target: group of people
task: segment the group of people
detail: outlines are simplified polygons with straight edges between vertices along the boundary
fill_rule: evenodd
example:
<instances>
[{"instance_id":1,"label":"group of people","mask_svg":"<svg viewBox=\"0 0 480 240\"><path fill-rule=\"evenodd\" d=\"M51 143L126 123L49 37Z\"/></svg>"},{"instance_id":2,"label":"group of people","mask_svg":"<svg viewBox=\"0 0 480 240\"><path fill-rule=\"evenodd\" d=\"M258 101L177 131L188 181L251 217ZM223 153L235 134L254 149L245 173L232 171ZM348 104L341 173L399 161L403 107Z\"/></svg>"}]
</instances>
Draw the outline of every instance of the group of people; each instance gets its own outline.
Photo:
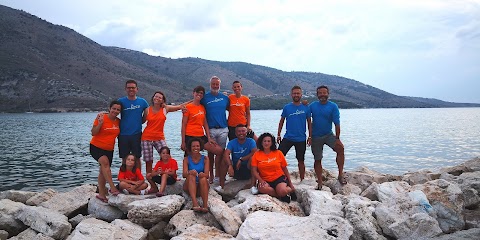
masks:
<instances>
[{"instance_id":1,"label":"group of people","mask_svg":"<svg viewBox=\"0 0 480 240\"><path fill-rule=\"evenodd\" d=\"M97 160L100 166L98 178L98 199L108 203L106 186L108 182L110 194L117 195L121 191L126 194L147 194L154 193L159 197L163 196L167 185L174 184L177 180L178 163L172 158L165 139L164 126L168 112L181 110L183 114L181 128L181 149L185 151L182 174L185 179L183 190L192 196L193 211L208 212L208 192L211 183L218 184L215 191L223 191L227 172L233 179L250 180L246 187L254 194L261 193L268 194L286 202L296 199L295 189L288 171L285 156L291 147L295 146L301 181L305 175L305 154L307 144L311 146L315 161L314 167L317 176L318 190L322 188L322 159L323 145L327 144L336 152L340 183L346 183L343 173L344 157L344 149L340 138L340 125L338 105L328 100L329 92L328 86L317 87L317 96L319 100L308 105L302 102L302 89L295 85L291 90L292 102L283 107L276 140L271 133L263 133L258 138L251 128L250 99L242 94L243 86L239 81L234 81L232 85L233 94L228 96L220 91L221 79L213 75L210 79L210 91L206 92L204 87L198 86L193 89L193 99L179 105L167 105L166 96L160 91L155 92L151 99L151 107L144 98L137 97L138 87L134 80L128 80L125 85L127 96L111 102L108 113L99 113L93 123L90 150L92 157ZM123 160L118 177L119 185L113 183L110 167L112 163L115 140L118 136L119 157ZM151 186L149 190L141 171L140 157L145 162L146 178ZM160 154L160 159L152 169L154 148ZM286 119L286 133L282 139L280 135ZM203 206L199 205L195 196L202 196ZM146 126L142 134L142 125L146 121ZM201 150L206 150L209 155L203 155ZM332 130L332 123L335 124L335 135ZM121 119L117 118L121 112ZM308 139L306 134L308 126Z\"/></svg>"}]
</instances>

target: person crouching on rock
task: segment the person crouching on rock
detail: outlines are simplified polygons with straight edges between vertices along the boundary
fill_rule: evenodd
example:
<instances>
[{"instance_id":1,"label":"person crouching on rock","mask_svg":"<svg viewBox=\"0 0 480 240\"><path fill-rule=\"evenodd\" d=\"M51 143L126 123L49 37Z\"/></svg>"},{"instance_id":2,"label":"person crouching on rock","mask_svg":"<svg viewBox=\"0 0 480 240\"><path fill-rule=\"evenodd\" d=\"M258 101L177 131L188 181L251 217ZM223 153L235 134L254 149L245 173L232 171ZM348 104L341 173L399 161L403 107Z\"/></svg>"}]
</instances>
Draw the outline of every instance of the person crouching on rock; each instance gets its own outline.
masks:
<instances>
[{"instance_id":1,"label":"person crouching on rock","mask_svg":"<svg viewBox=\"0 0 480 240\"><path fill-rule=\"evenodd\" d=\"M257 144L258 151L253 155L251 161L252 173L259 182L258 187L259 192L270 195L270 196L279 198L280 200L288 203L292 200L296 200L297 197L295 193L295 189L292 183L288 169L286 160L282 152L277 149L274 136L269 133L262 133L258 139Z\"/></svg>"},{"instance_id":2,"label":"person crouching on rock","mask_svg":"<svg viewBox=\"0 0 480 240\"><path fill-rule=\"evenodd\" d=\"M160 197L164 196L164 192L167 185L171 185L175 184L177 180L177 176L176 172L178 169L178 165L175 159L171 158L170 151L168 147L165 146L159 149L161 159L157 162L153 169L153 172L147 174L147 179L150 183L151 187L151 192L156 194L156 196ZM158 190L156 183L160 184L160 190Z\"/></svg>"},{"instance_id":3,"label":"person crouching on rock","mask_svg":"<svg viewBox=\"0 0 480 240\"><path fill-rule=\"evenodd\" d=\"M208 181L209 175L209 161L208 156L204 156L199 152L203 150L203 143L201 139L197 138L191 138L187 143L186 150L188 155L184 158L183 163L183 175L186 179L184 183L183 190L188 193L192 199L192 209L196 212L203 212L205 213L209 211L207 202L208 200L209 185ZM198 202L196 198L199 194L203 201L203 207L200 207Z\"/></svg>"},{"instance_id":4,"label":"person crouching on rock","mask_svg":"<svg viewBox=\"0 0 480 240\"><path fill-rule=\"evenodd\" d=\"M118 180L120 181L119 186L120 190L121 190L126 194L130 194L130 193L138 195L145 195L148 184L143 180L145 180L139 168L137 168L135 156L132 154L128 154L124 159L120 168L118 176Z\"/></svg>"}]
</instances>

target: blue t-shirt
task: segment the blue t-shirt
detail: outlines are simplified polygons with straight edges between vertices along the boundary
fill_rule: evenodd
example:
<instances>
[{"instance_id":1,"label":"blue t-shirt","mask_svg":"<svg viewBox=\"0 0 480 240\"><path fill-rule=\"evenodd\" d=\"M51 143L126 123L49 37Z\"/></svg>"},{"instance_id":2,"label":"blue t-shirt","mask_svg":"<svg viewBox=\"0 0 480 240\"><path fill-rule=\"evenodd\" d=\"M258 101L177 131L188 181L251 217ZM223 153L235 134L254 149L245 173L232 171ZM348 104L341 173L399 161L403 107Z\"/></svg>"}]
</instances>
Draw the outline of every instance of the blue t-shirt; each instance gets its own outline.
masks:
<instances>
[{"instance_id":1,"label":"blue t-shirt","mask_svg":"<svg viewBox=\"0 0 480 240\"><path fill-rule=\"evenodd\" d=\"M229 98L225 95L219 92L215 97L209 90L204 96L201 101L201 104L205 107L206 113L207 122L210 128L225 128L228 126L227 123L226 110L229 105Z\"/></svg>"},{"instance_id":2,"label":"blue t-shirt","mask_svg":"<svg viewBox=\"0 0 480 240\"><path fill-rule=\"evenodd\" d=\"M134 135L142 133L142 114L144 110L150 106L144 98L138 97L134 100L130 100L126 97L123 97L117 100L122 103L122 108L120 126L120 135Z\"/></svg>"},{"instance_id":3,"label":"blue t-shirt","mask_svg":"<svg viewBox=\"0 0 480 240\"><path fill-rule=\"evenodd\" d=\"M336 103L329 101L328 100L326 104L322 104L318 101L314 101L309 106L312 116L312 137L318 137L333 133L332 130L332 122L336 125L340 125L340 115L338 107Z\"/></svg>"},{"instance_id":4,"label":"blue t-shirt","mask_svg":"<svg viewBox=\"0 0 480 240\"><path fill-rule=\"evenodd\" d=\"M231 152L233 164L235 167L240 157L242 157L246 156L251 153L252 149L256 148L256 144L254 140L251 138L246 138L246 141L242 144L239 143L237 138L228 142L227 147ZM247 165L249 161L242 161L241 165Z\"/></svg>"},{"instance_id":5,"label":"blue t-shirt","mask_svg":"<svg viewBox=\"0 0 480 240\"><path fill-rule=\"evenodd\" d=\"M284 138L294 142L304 142L306 139L306 120L311 117L311 115L309 107L302 104L297 106L292 103L288 103L290 104L285 105L282 112L281 116L286 119L286 132Z\"/></svg>"},{"instance_id":6,"label":"blue t-shirt","mask_svg":"<svg viewBox=\"0 0 480 240\"><path fill-rule=\"evenodd\" d=\"M205 169L205 156L203 155L202 154L200 160L198 163L194 163L192 158L190 157L192 156L188 156L188 171L192 170L196 170L198 174L199 173L203 173ZM197 174L196 179L197 184L199 182L199 178Z\"/></svg>"}]
</instances>

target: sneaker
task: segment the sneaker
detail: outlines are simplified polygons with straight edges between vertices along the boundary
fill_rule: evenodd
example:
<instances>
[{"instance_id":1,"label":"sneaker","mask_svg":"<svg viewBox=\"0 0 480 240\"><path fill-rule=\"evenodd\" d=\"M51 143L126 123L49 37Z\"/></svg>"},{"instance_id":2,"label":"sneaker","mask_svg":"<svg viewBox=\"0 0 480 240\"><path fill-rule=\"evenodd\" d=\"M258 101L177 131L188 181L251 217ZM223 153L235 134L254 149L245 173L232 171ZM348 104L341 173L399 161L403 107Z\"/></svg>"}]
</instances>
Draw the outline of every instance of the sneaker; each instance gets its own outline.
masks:
<instances>
[{"instance_id":1,"label":"sneaker","mask_svg":"<svg viewBox=\"0 0 480 240\"><path fill-rule=\"evenodd\" d=\"M295 192L296 191L292 191L290 194L291 199L292 201L296 201L297 200L297 196Z\"/></svg>"},{"instance_id":2,"label":"sneaker","mask_svg":"<svg viewBox=\"0 0 480 240\"><path fill-rule=\"evenodd\" d=\"M291 202L291 198L290 195L287 195L283 197L278 198L283 202L290 203Z\"/></svg>"},{"instance_id":3,"label":"sneaker","mask_svg":"<svg viewBox=\"0 0 480 240\"><path fill-rule=\"evenodd\" d=\"M140 193L140 195L145 195L146 194L146 190L141 190Z\"/></svg>"},{"instance_id":4,"label":"sneaker","mask_svg":"<svg viewBox=\"0 0 480 240\"><path fill-rule=\"evenodd\" d=\"M130 194L128 190L127 189L123 189L122 191L125 195L129 195Z\"/></svg>"},{"instance_id":5,"label":"sneaker","mask_svg":"<svg viewBox=\"0 0 480 240\"><path fill-rule=\"evenodd\" d=\"M214 190L218 192L223 192L223 188L219 185L219 186L214 187Z\"/></svg>"},{"instance_id":6,"label":"sneaker","mask_svg":"<svg viewBox=\"0 0 480 240\"><path fill-rule=\"evenodd\" d=\"M219 177L214 177L213 183L215 184L219 184Z\"/></svg>"},{"instance_id":7,"label":"sneaker","mask_svg":"<svg viewBox=\"0 0 480 240\"><path fill-rule=\"evenodd\" d=\"M250 189L252 194L255 195L257 195L259 192L258 188L254 186L253 185Z\"/></svg>"}]
</instances>

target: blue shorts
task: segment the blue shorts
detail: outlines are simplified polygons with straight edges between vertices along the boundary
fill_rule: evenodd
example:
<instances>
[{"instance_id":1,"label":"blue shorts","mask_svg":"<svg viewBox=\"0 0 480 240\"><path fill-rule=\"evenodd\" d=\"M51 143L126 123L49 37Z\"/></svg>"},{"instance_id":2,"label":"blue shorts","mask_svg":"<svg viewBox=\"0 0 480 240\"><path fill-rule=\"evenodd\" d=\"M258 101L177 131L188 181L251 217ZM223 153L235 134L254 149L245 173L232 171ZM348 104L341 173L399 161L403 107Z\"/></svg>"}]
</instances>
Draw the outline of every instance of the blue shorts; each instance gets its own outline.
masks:
<instances>
[{"instance_id":1,"label":"blue shorts","mask_svg":"<svg viewBox=\"0 0 480 240\"><path fill-rule=\"evenodd\" d=\"M141 133L133 135L119 135L118 137L118 141L119 157L123 159L125 157L130 154L132 154L137 158L141 158L142 154L141 153Z\"/></svg>"}]
</instances>

